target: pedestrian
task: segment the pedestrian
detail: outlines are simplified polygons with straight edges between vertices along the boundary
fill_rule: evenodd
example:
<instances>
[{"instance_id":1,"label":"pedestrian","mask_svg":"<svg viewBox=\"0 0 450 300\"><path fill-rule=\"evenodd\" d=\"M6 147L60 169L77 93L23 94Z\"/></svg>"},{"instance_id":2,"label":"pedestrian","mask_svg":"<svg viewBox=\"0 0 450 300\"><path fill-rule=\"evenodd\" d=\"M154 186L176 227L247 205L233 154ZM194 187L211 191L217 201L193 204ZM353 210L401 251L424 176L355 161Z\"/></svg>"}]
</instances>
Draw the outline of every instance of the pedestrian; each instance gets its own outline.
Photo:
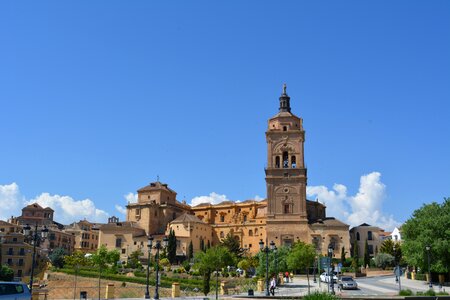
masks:
<instances>
[{"instance_id":1,"label":"pedestrian","mask_svg":"<svg viewBox=\"0 0 450 300\"><path fill-rule=\"evenodd\" d=\"M273 276L271 281L270 284L270 288L269 290L271 295L274 296L275 294L276 283L276 279L275 276Z\"/></svg>"}]
</instances>

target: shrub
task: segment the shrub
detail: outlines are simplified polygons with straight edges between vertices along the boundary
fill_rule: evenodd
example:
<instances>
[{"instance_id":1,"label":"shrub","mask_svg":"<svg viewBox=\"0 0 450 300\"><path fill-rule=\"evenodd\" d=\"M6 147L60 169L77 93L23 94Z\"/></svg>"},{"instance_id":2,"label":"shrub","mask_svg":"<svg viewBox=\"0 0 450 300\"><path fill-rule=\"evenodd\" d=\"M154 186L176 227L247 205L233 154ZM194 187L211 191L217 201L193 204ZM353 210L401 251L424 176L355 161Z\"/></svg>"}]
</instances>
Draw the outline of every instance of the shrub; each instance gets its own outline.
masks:
<instances>
[{"instance_id":1,"label":"shrub","mask_svg":"<svg viewBox=\"0 0 450 300\"><path fill-rule=\"evenodd\" d=\"M425 281L426 279L426 274L417 273L415 276L415 279L418 280Z\"/></svg>"},{"instance_id":2,"label":"shrub","mask_svg":"<svg viewBox=\"0 0 450 300\"><path fill-rule=\"evenodd\" d=\"M304 300L335 300L340 299L335 295L330 295L332 294L321 292L323 293L317 292L313 293L312 293L303 297Z\"/></svg>"},{"instance_id":3,"label":"shrub","mask_svg":"<svg viewBox=\"0 0 450 300\"><path fill-rule=\"evenodd\" d=\"M413 294L413 292L409 289L404 289L400 291L399 294L401 296L412 296Z\"/></svg>"},{"instance_id":4,"label":"shrub","mask_svg":"<svg viewBox=\"0 0 450 300\"><path fill-rule=\"evenodd\" d=\"M383 270L388 266L392 265L394 262L394 257L391 255L387 253L379 253L375 256L374 261L375 265L378 267L382 268Z\"/></svg>"},{"instance_id":5,"label":"shrub","mask_svg":"<svg viewBox=\"0 0 450 300\"><path fill-rule=\"evenodd\" d=\"M449 293L444 291L440 291L435 294L438 296L445 295L449 295Z\"/></svg>"},{"instance_id":6,"label":"shrub","mask_svg":"<svg viewBox=\"0 0 450 300\"><path fill-rule=\"evenodd\" d=\"M189 272L191 268L191 266L189 262L189 260L188 262L187 260L183 262L182 264L183 268L187 271L185 272Z\"/></svg>"},{"instance_id":7,"label":"shrub","mask_svg":"<svg viewBox=\"0 0 450 300\"><path fill-rule=\"evenodd\" d=\"M436 294L434 290L432 289L430 289L425 292L424 293L425 296L435 296Z\"/></svg>"}]
</instances>

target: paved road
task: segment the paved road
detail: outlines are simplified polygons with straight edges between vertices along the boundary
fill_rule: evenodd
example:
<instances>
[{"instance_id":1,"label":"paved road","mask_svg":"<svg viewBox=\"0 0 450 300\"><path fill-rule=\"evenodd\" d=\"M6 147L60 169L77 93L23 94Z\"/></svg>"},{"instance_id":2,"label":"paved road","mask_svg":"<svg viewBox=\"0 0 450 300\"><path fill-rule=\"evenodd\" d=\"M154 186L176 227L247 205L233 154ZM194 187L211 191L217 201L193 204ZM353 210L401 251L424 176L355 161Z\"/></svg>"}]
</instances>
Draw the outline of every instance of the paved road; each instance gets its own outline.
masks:
<instances>
[{"instance_id":1,"label":"paved road","mask_svg":"<svg viewBox=\"0 0 450 300\"><path fill-rule=\"evenodd\" d=\"M359 290L350 290L338 291L336 288L336 293L344 296L349 295L398 295L399 287L395 280L395 276L376 276L378 277L358 278L357 281L359 286ZM294 277L294 280L277 288L275 296L299 296L308 294L308 282L305 277ZM401 289L409 289L415 292L420 291L425 291L429 289L427 282L407 279L403 277L401 279ZM311 277L309 288L310 292L319 291L327 291L328 287L326 283L320 283L318 279L315 284ZM220 296L221 299L229 298L239 299L239 296L247 296L247 293L243 293L239 295L234 295ZM202 297L186 297L177 299L187 299L191 300L196 299L205 299ZM264 296L266 292L258 292L254 291L255 296ZM439 291L438 286L433 286L434 291ZM450 288L444 289L442 290L450 291ZM210 296L209 299L214 299L214 296ZM161 298L164 299L171 299L169 298Z\"/></svg>"}]
</instances>

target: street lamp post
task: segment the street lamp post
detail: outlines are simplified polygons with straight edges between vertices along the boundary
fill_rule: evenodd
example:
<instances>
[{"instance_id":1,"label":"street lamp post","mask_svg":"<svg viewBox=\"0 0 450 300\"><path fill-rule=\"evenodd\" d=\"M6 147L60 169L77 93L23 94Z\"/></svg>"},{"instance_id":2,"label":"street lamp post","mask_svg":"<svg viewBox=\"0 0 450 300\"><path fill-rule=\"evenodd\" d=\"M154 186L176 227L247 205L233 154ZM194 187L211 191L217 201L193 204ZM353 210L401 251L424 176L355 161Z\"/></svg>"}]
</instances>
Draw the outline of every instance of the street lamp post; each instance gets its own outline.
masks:
<instances>
[{"instance_id":1,"label":"street lamp post","mask_svg":"<svg viewBox=\"0 0 450 300\"><path fill-rule=\"evenodd\" d=\"M278 278L279 280L278 271L278 261L277 248L278 247L274 246L273 250L275 257L275 277L276 275L275 279L276 279L275 281L278 285Z\"/></svg>"},{"instance_id":2,"label":"street lamp post","mask_svg":"<svg viewBox=\"0 0 450 300\"><path fill-rule=\"evenodd\" d=\"M166 237L163 238L162 247L160 241L156 241L156 245L155 247L157 251L156 252L155 261L156 259L156 270L155 268L156 274L155 293L154 299L159 299L159 255L160 249L165 248L167 247L168 243L168 238Z\"/></svg>"},{"instance_id":3,"label":"street lamp post","mask_svg":"<svg viewBox=\"0 0 450 300\"><path fill-rule=\"evenodd\" d=\"M262 239L261 239L259 243L260 249L261 251L265 252L266 256L266 291L265 295L268 296L270 296L269 285L269 258L268 260L269 252L269 247L266 245L264 248L264 243ZM275 242L271 241L270 246L270 250L274 250L275 246Z\"/></svg>"},{"instance_id":4,"label":"street lamp post","mask_svg":"<svg viewBox=\"0 0 450 300\"><path fill-rule=\"evenodd\" d=\"M34 271L36 252L36 245L38 241L42 241L47 238L48 234L48 230L46 226L41 230L41 234L39 237L38 232L38 225L36 221L34 232L32 233L33 249L32 262L30 278L30 284L29 282L30 288L30 292L32 295L33 283ZM31 228L27 223L26 226L23 228L25 236L29 236L31 233Z\"/></svg>"},{"instance_id":5,"label":"street lamp post","mask_svg":"<svg viewBox=\"0 0 450 300\"><path fill-rule=\"evenodd\" d=\"M148 261L147 265L146 282L146 288L145 299L150 299L149 286L149 271L151 260L150 261L151 255L151 251L153 244L153 236L149 236L148 238L148 242L147 246L148 250Z\"/></svg>"},{"instance_id":6,"label":"street lamp post","mask_svg":"<svg viewBox=\"0 0 450 300\"><path fill-rule=\"evenodd\" d=\"M313 282L316 283L317 283L316 276L316 260L318 265L318 258L315 257L314 259L313 268Z\"/></svg>"},{"instance_id":7,"label":"street lamp post","mask_svg":"<svg viewBox=\"0 0 450 300\"><path fill-rule=\"evenodd\" d=\"M430 261L430 252L431 248L428 244L426 247L428 259L428 275L429 283L429 287L432 288L431 274Z\"/></svg>"},{"instance_id":8,"label":"street lamp post","mask_svg":"<svg viewBox=\"0 0 450 300\"><path fill-rule=\"evenodd\" d=\"M330 243L328 247L329 265L328 275L330 288L331 290L331 294L335 294L334 288L334 284L333 273L331 269L331 262L333 254L334 248L333 250L333 245Z\"/></svg>"}]
</instances>

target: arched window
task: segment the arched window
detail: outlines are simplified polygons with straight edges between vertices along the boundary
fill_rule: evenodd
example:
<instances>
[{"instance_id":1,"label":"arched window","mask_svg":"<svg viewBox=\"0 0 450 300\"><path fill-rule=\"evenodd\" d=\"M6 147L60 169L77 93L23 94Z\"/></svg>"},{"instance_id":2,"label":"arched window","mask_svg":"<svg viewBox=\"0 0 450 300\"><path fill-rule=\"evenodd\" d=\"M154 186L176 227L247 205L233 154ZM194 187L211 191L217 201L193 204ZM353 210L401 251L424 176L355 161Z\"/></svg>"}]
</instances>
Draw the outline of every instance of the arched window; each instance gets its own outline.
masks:
<instances>
[{"instance_id":1,"label":"arched window","mask_svg":"<svg viewBox=\"0 0 450 300\"><path fill-rule=\"evenodd\" d=\"M291 156L291 164L292 168L296 168L296 156Z\"/></svg>"},{"instance_id":2,"label":"arched window","mask_svg":"<svg viewBox=\"0 0 450 300\"><path fill-rule=\"evenodd\" d=\"M276 156L275 163L276 168L280 168L280 157L278 156Z\"/></svg>"},{"instance_id":3,"label":"arched window","mask_svg":"<svg viewBox=\"0 0 450 300\"><path fill-rule=\"evenodd\" d=\"M287 126L283 126L283 131L287 131Z\"/></svg>"},{"instance_id":4,"label":"arched window","mask_svg":"<svg viewBox=\"0 0 450 300\"><path fill-rule=\"evenodd\" d=\"M285 214L289 214L292 213L292 205L290 204L284 204L284 212Z\"/></svg>"},{"instance_id":5,"label":"arched window","mask_svg":"<svg viewBox=\"0 0 450 300\"><path fill-rule=\"evenodd\" d=\"M224 222L225 220L224 219L224 215L222 215L224 214L220 215L220 222Z\"/></svg>"},{"instance_id":6,"label":"arched window","mask_svg":"<svg viewBox=\"0 0 450 300\"><path fill-rule=\"evenodd\" d=\"M289 164L289 156L287 151L286 151L284 152L283 153L283 168L288 168Z\"/></svg>"},{"instance_id":7,"label":"arched window","mask_svg":"<svg viewBox=\"0 0 450 300\"><path fill-rule=\"evenodd\" d=\"M248 235L251 236L253 236L253 231L251 230L250 229Z\"/></svg>"},{"instance_id":8,"label":"arched window","mask_svg":"<svg viewBox=\"0 0 450 300\"><path fill-rule=\"evenodd\" d=\"M220 233L220 238L224 238L224 233L222 230Z\"/></svg>"},{"instance_id":9,"label":"arched window","mask_svg":"<svg viewBox=\"0 0 450 300\"><path fill-rule=\"evenodd\" d=\"M259 229L255 228L254 233L257 237L258 234L258 230Z\"/></svg>"},{"instance_id":10,"label":"arched window","mask_svg":"<svg viewBox=\"0 0 450 300\"><path fill-rule=\"evenodd\" d=\"M359 242L360 238L360 235L358 231L356 234L356 238Z\"/></svg>"}]
</instances>

